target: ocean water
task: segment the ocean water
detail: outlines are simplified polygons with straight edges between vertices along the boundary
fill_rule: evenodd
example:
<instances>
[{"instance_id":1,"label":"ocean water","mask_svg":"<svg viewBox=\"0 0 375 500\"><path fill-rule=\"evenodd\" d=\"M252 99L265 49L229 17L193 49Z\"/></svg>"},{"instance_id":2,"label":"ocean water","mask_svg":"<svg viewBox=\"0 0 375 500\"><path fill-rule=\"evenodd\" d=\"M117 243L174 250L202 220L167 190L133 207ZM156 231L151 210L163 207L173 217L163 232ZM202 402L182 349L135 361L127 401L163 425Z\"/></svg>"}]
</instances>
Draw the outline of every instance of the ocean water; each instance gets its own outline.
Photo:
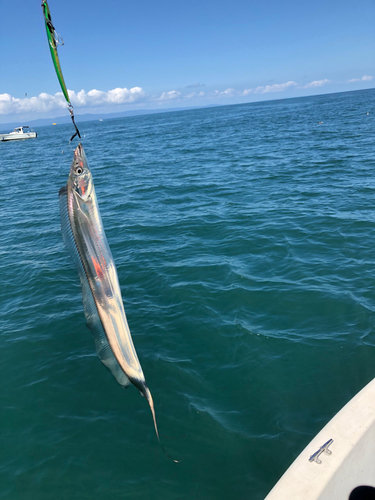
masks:
<instances>
[{"instance_id":1,"label":"ocean water","mask_svg":"<svg viewBox=\"0 0 375 500\"><path fill-rule=\"evenodd\" d=\"M1 275L0 326L1 359L0 386L0 498L8 500L120 500L124 499L183 500L262 500L307 443L351 397L375 376L375 252L374 179L375 90L364 91L82 123L83 143L93 175L104 226L116 263L129 325L143 370L154 399L160 434L168 454L182 462L175 464L164 455L157 442L148 405L135 388L121 389L95 355L93 340L85 324L79 282L61 239L58 202L58 189L66 183L74 148L68 145L72 125L39 127L37 140L0 144Z\"/></svg>"}]
</instances>

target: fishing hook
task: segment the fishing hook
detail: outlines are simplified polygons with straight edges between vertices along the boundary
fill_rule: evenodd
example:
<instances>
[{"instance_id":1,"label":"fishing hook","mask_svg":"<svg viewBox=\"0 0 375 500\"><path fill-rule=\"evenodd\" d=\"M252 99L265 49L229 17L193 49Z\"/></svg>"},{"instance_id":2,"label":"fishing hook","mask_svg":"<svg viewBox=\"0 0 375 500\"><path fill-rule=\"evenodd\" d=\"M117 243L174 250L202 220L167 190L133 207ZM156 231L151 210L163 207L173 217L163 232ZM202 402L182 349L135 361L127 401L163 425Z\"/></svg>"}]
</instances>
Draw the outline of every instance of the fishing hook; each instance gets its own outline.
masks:
<instances>
[{"instance_id":1,"label":"fishing hook","mask_svg":"<svg viewBox=\"0 0 375 500\"><path fill-rule=\"evenodd\" d=\"M68 109L71 116L72 121L76 131L71 138L69 142L71 142L76 135L81 139L81 136L79 131L75 123L74 116L73 107L70 103L68 106Z\"/></svg>"}]
</instances>

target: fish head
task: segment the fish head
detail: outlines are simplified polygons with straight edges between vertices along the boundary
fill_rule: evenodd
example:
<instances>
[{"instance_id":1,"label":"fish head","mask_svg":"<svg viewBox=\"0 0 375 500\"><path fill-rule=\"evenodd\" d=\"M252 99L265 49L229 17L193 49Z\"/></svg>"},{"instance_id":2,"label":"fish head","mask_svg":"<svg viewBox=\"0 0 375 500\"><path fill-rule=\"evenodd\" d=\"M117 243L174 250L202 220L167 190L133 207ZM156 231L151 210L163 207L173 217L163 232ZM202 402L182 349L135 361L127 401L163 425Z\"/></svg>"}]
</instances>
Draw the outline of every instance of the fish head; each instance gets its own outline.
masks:
<instances>
[{"instance_id":1,"label":"fish head","mask_svg":"<svg viewBox=\"0 0 375 500\"><path fill-rule=\"evenodd\" d=\"M80 143L75 150L73 160L71 166L69 177L69 181L71 185L74 192L81 198L85 201L89 200L93 187L93 182L92 177L87 161L85 153L83 147Z\"/></svg>"}]
</instances>

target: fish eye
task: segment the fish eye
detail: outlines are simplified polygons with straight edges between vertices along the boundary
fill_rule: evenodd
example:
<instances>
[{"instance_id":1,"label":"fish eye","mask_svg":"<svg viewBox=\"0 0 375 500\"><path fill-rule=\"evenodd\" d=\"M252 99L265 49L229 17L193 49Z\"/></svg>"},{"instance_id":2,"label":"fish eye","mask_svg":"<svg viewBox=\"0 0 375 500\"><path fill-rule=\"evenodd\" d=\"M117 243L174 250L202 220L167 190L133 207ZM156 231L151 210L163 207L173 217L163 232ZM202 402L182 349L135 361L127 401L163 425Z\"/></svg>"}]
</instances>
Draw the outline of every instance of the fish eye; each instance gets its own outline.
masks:
<instances>
[{"instance_id":1,"label":"fish eye","mask_svg":"<svg viewBox=\"0 0 375 500\"><path fill-rule=\"evenodd\" d=\"M75 172L78 176L79 175L83 173L83 168L79 166L77 168L76 166Z\"/></svg>"}]
</instances>

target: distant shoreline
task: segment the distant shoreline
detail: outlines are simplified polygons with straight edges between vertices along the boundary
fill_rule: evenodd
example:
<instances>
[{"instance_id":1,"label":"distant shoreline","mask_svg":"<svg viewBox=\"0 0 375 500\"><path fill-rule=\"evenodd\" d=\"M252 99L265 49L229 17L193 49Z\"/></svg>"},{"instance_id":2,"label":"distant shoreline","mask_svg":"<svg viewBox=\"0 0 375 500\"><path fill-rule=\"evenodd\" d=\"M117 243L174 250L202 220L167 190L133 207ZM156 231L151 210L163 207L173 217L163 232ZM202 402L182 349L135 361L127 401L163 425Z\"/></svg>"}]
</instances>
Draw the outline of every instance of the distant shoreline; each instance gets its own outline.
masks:
<instances>
[{"instance_id":1,"label":"distant shoreline","mask_svg":"<svg viewBox=\"0 0 375 500\"><path fill-rule=\"evenodd\" d=\"M313 99L328 95L349 94L360 92L369 92L375 90L373 86L372 88L347 91L333 92L322 94L308 95L304 96L267 99L261 101L257 101L229 104L213 104L202 106L181 107L161 109L152 109L132 110L113 113L89 113L81 114L75 113L75 122L88 122L100 120L105 120L137 116L175 112L209 108L230 106L257 105L263 104L267 102L284 101L286 100L312 98ZM23 125L27 125L31 127L37 127L52 126L54 122L56 126L72 123L67 110L65 114L58 117L44 118L33 120L21 120L4 123L0 123L0 133L5 133L16 127Z\"/></svg>"}]
</instances>

